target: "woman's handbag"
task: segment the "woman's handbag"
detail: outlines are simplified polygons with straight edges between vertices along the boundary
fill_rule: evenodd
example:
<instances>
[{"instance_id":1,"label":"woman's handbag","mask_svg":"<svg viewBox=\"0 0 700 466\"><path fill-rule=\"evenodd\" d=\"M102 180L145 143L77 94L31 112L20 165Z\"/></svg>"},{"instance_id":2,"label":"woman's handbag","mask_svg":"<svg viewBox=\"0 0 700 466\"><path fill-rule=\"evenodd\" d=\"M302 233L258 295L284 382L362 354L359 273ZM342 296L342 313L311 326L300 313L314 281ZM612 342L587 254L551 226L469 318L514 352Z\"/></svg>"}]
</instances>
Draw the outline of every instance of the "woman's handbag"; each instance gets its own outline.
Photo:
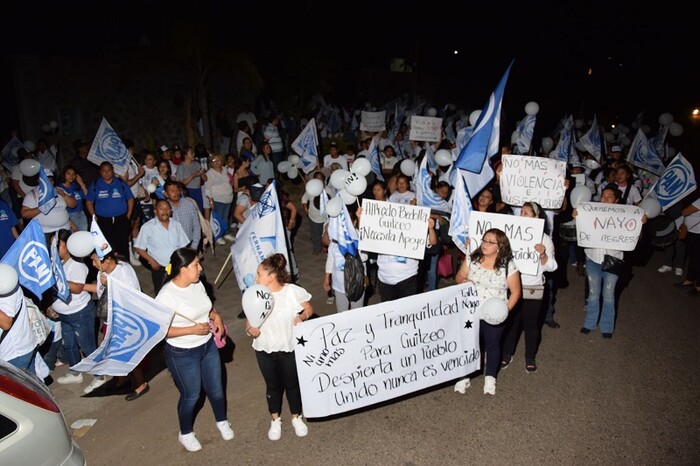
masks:
<instances>
[{"instance_id":1,"label":"woman's handbag","mask_svg":"<svg viewBox=\"0 0 700 466\"><path fill-rule=\"evenodd\" d=\"M437 273L439 277L449 277L453 274L452 257L450 253L445 253L439 257L437 264Z\"/></svg>"},{"instance_id":2,"label":"woman's handbag","mask_svg":"<svg viewBox=\"0 0 700 466\"><path fill-rule=\"evenodd\" d=\"M31 329L36 343L38 345L42 345L46 340L51 330L50 326L47 319L31 299L24 297Z\"/></svg>"},{"instance_id":3,"label":"woman's handbag","mask_svg":"<svg viewBox=\"0 0 700 466\"><path fill-rule=\"evenodd\" d=\"M522 295L523 299L534 300L539 300L543 299L544 285L522 285Z\"/></svg>"},{"instance_id":4,"label":"woman's handbag","mask_svg":"<svg viewBox=\"0 0 700 466\"><path fill-rule=\"evenodd\" d=\"M608 254L604 254L604 259L602 265L602 270L606 272L621 276L626 274L628 266L624 260L620 259Z\"/></svg>"},{"instance_id":5,"label":"woman's handbag","mask_svg":"<svg viewBox=\"0 0 700 466\"><path fill-rule=\"evenodd\" d=\"M678 228L678 231L677 235L678 239L685 240L687 236L688 230L688 226L684 223Z\"/></svg>"},{"instance_id":6,"label":"woman's handbag","mask_svg":"<svg viewBox=\"0 0 700 466\"><path fill-rule=\"evenodd\" d=\"M106 287L105 287L98 301L96 308L96 313L98 317L101 321L106 322L108 317L108 291Z\"/></svg>"}]
</instances>

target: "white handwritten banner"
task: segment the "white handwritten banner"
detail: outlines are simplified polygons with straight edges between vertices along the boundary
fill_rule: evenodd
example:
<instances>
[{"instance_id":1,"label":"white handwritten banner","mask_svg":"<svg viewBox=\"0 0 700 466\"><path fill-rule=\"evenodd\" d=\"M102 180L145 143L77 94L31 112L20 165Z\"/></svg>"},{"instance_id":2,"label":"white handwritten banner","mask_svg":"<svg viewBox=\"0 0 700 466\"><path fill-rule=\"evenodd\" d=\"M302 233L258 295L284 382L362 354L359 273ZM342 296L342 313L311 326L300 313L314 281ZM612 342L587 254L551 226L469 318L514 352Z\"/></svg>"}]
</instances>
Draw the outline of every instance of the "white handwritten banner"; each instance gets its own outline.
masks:
<instances>
[{"instance_id":1,"label":"white handwritten banner","mask_svg":"<svg viewBox=\"0 0 700 466\"><path fill-rule=\"evenodd\" d=\"M479 325L479 301L473 283L465 283L417 295L306 321L294 327L294 335L296 339L295 356L305 416L309 418L323 417L360 408L391 399L470 374L480 368Z\"/></svg>"},{"instance_id":2,"label":"white handwritten banner","mask_svg":"<svg viewBox=\"0 0 700 466\"><path fill-rule=\"evenodd\" d=\"M577 209L576 224L578 246L589 248L602 248L623 251L630 251L635 249L642 227L642 218L645 212L642 208L632 205L626 205L589 202L591 203L581 203Z\"/></svg>"},{"instance_id":3,"label":"white handwritten banner","mask_svg":"<svg viewBox=\"0 0 700 466\"><path fill-rule=\"evenodd\" d=\"M511 215L472 211L469 221L469 254L480 246L484 233L491 228L496 228L504 232L508 238L513 255L513 259L519 271L526 274L536 275L540 264L539 255L534 248L535 244L541 243L544 229L544 219L524 217Z\"/></svg>"},{"instance_id":4,"label":"white handwritten banner","mask_svg":"<svg viewBox=\"0 0 700 466\"><path fill-rule=\"evenodd\" d=\"M410 134L408 139L418 141L436 142L441 140L442 128L442 118L413 115L411 119Z\"/></svg>"},{"instance_id":5,"label":"white handwritten banner","mask_svg":"<svg viewBox=\"0 0 700 466\"><path fill-rule=\"evenodd\" d=\"M418 259L423 259L427 242L427 231L430 212L430 207L417 206L365 199L362 203L362 212L359 233L360 238L359 245L360 250L367 252L374 252Z\"/></svg>"},{"instance_id":6,"label":"white handwritten banner","mask_svg":"<svg viewBox=\"0 0 700 466\"><path fill-rule=\"evenodd\" d=\"M564 185L566 170L566 162L542 157L504 154L502 158L503 168L500 179L501 195L504 203L516 206L522 206L524 202L533 201L548 209L560 208L564 199L566 189Z\"/></svg>"},{"instance_id":7,"label":"white handwritten banner","mask_svg":"<svg viewBox=\"0 0 700 466\"><path fill-rule=\"evenodd\" d=\"M374 112L361 111L361 119L360 128L362 131L381 132L386 129L386 111Z\"/></svg>"}]
</instances>

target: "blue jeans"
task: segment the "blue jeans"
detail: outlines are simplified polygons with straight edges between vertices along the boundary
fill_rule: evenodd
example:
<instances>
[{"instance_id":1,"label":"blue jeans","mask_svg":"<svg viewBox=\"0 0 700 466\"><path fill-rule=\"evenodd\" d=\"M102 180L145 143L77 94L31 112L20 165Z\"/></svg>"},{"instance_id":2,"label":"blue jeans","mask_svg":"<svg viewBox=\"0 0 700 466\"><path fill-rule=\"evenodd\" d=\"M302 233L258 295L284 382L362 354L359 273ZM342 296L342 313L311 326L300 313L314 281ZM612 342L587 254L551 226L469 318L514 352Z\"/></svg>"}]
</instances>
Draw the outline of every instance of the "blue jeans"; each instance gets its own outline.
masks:
<instances>
[{"instance_id":1,"label":"blue jeans","mask_svg":"<svg viewBox=\"0 0 700 466\"><path fill-rule=\"evenodd\" d=\"M589 286L589 291L586 306L587 313L583 326L590 330L595 329L600 317L600 333L613 333L615 322L615 292L618 276L614 274L606 272L602 270L602 265L586 258L586 269ZM602 311L600 303L601 293L603 298Z\"/></svg>"},{"instance_id":2,"label":"blue jeans","mask_svg":"<svg viewBox=\"0 0 700 466\"><path fill-rule=\"evenodd\" d=\"M502 335L505 329L506 324L505 322L498 325L491 325L482 320L480 322L480 333L486 359L484 375L496 377L500 366L501 356L501 343Z\"/></svg>"},{"instance_id":3,"label":"blue jeans","mask_svg":"<svg viewBox=\"0 0 700 466\"><path fill-rule=\"evenodd\" d=\"M180 393L177 407L180 433L184 435L193 432L195 409L203 387L211 405L217 422L227 420L225 395L223 389L221 363L219 352L212 337L206 343L197 347L187 349L175 347L167 343L165 345L165 361L169 371Z\"/></svg>"},{"instance_id":4,"label":"blue jeans","mask_svg":"<svg viewBox=\"0 0 700 466\"><path fill-rule=\"evenodd\" d=\"M76 212L69 212L69 218L77 227L79 231L88 231L88 223L86 215L83 211Z\"/></svg>"},{"instance_id":5,"label":"blue jeans","mask_svg":"<svg viewBox=\"0 0 700 466\"><path fill-rule=\"evenodd\" d=\"M95 310L94 301L91 299L83 309L75 313L67 315L59 314L60 320L62 324L62 342L66 359L70 367L81 361L81 351L86 357L96 350L95 319Z\"/></svg>"},{"instance_id":6,"label":"blue jeans","mask_svg":"<svg viewBox=\"0 0 700 466\"><path fill-rule=\"evenodd\" d=\"M36 375L35 370L35 359L37 351L37 347L30 352L7 361L10 364L31 374Z\"/></svg>"}]
</instances>

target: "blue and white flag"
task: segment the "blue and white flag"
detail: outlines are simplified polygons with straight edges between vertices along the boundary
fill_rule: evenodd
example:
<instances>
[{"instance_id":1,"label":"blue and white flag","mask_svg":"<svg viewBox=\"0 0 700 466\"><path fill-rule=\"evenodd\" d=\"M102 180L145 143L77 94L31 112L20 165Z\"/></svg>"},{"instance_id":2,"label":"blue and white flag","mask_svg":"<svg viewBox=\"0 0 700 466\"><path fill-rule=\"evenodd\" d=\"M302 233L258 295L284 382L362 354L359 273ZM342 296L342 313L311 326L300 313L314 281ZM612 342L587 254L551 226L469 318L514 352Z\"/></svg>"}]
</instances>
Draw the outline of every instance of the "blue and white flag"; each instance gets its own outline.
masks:
<instances>
[{"instance_id":1,"label":"blue and white flag","mask_svg":"<svg viewBox=\"0 0 700 466\"><path fill-rule=\"evenodd\" d=\"M101 230L97 221L95 215L92 215L92 221L90 227L90 232L93 244L96 254L101 261L106 255L112 251L112 247Z\"/></svg>"},{"instance_id":2,"label":"blue and white flag","mask_svg":"<svg viewBox=\"0 0 700 466\"><path fill-rule=\"evenodd\" d=\"M37 188L38 202L38 208L42 214L47 215L55 206L57 202L57 195L52 182L48 178L44 170L40 168L39 173L39 184Z\"/></svg>"},{"instance_id":3,"label":"blue and white flag","mask_svg":"<svg viewBox=\"0 0 700 466\"><path fill-rule=\"evenodd\" d=\"M650 146L654 151L662 160L666 159L665 139L669 130L669 126L661 126L658 132L650 141Z\"/></svg>"},{"instance_id":4,"label":"blue and white flag","mask_svg":"<svg viewBox=\"0 0 700 466\"><path fill-rule=\"evenodd\" d=\"M103 162L107 161L112 163L115 173L120 176L126 174L130 160L130 154L121 139L107 121L104 116L88 153L87 159L99 166Z\"/></svg>"},{"instance_id":5,"label":"blue and white flag","mask_svg":"<svg viewBox=\"0 0 700 466\"><path fill-rule=\"evenodd\" d=\"M597 161L601 162L604 154L603 141L597 121L597 116L594 116L592 124L587 133L584 134L579 140L587 152L589 152Z\"/></svg>"},{"instance_id":6,"label":"blue and white flag","mask_svg":"<svg viewBox=\"0 0 700 466\"><path fill-rule=\"evenodd\" d=\"M157 344L165 338L175 312L149 296L131 287L108 275L107 279L108 307L107 332L100 346L92 353L70 368L74 371L85 372L95 375L127 376Z\"/></svg>"},{"instance_id":7,"label":"blue and white flag","mask_svg":"<svg viewBox=\"0 0 700 466\"><path fill-rule=\"evenodd\" d=\"M318 145L318 139L315 119L311 117L311 119L300 133L291 146L294 151L300 156L303 171L306 175L318 167L319 162Z\"/></svg>"},{"instance_id":8,"label":"blue and white flag","mask_svg":"<svg viewBox=\"0 0 700 466\"><path fill-rule=\"evenodd\" d=\"M457 247L466 255L468 251L469 221L472 210L472 202L466 188L464 181L460 175L456 176L453 192L453 204L448 233ZM459 173L460 169L455 171Z\"/></svg>"},{"instance_id":9,"label":"blue and white flag","mask_svg":"<svg viewBox=\"0 0 700 466\"><path fill-rule=\"evenodd\" d=\"M517 154L528 155L530 150L532 138L534 134L534 129L536 121L536 115L528 115L518 124L515 146L517 150Z\"/></svg>"},{"instance_id":10,"label":"blue and white flag","mask_svg":"<svg viewBox=\"0 0 700 466\"><path fill-rule=\"evenodd\" d=\"M216 241L226 234L229 230L229 226L228 222L221 218L219 214L213 209L211 212L210 224L212 229L213 238L215 242Z\"/></svg>"},{"instance_id":11,"label":"blue and white flag","mask_svg":"<svg viewBox=\"0 0 700 466\"><path fill-rule=\"evenodd\" d=\"M417 205L428 207L434 210L449 213L451 209L447 201L438 195L431 187L431 176L427 168L427 154L425 155L419 167L416 180L414 180L416 195Z\"/></svg>"},{"instance_id":12,"label":"blue and white flag","mask_svg":"<svg viewBox=\"0 0 700 466\"><path fill-rule=\"evenodd\" d=\"M491 182L495 175L493 168L490 162L491 158L488 158L484 160L481 171L478 173L474 173L469 171L457 169L453 165L449 177L450 183L453 187L457 185L457 178L461 177L466 187L469 196L474 197L487 186Z\"/></svg>"},{"instance_id":13,"label":"blue and white flag","mask_svg":"<svg viewBox=\"0 0 700 466\"><path fill-rule=\"evenodd\" d=\"M326 207L329 200L329 196L325 188L325 186L323 190L319 196L319 212L321 216L325 216L326 214Z\"/></svg>"},{"instance_id":14,"label":"blue and white flag","mask_svg":"<svg viewBox=\"0 0 700 466\"><path fill-rule=\"evenodd\" d=\"M370 162L372 171L375 175L378 180L384 181L383 175L381 171L377 141L379 135L375 135L372 139L370 145L368 149L368 158Z\"/></svg>"},{"instance_id":15,"label":"blue and white flag","mask_svg":"<svg viewBox=\"0 0 700 466\"><path fill-rule=\"evenodd\" d=\"M485 160L494 155L500 153L499 141L500 133L500 121L502 101L506 84L513 62L512 61L495 89L491 95L475 124L473 132L466 145L461 150L455 164L458 168L476 173L481 173Z\"/></svg>"},{"instance_id":16,"label":"blue and white flag","mask_svg":"<svg viewBox=\"0 0 700 466\"><path fill-rule=\"evenodd\" d=\"M549 153L548 157L557 160L567 163L574 161L570 159L574 143L574 125L573 116L571 114L565 121L561 130L559 140L556 147ZM578 158L578 154L576 154L576 158Z\"/></svg>"},{"instance_id":17,"label":"blue and white flag","mask_svg":"<svg viewBox=\"0 0 700 466\"><path fill-rule=\"evenodd\" d=\"M665 168L660 156L651 145L641 128L640 128L631 144L627 157L627 161L639 168L646 170L654 174L659 175L663 173Z\"/></svg>"},{"instance_id":18,"label":"blue and white flag","mask_svg":"<svg viewBox=\"0 0 700 466\"><path fill-rule=\"evenodd\" d=\"M2 259L2 263L12 266L18 273L19 284L31 292L40 299L44 291L55 285L56 281L52 269L52 262L46 243L45 235L37 219L32 219L23 230Z\"/></svg>"},{"instance_id":19,"label":"blue and white flag","mask_svg":"<svg viewBox=\"0 0 700 466\"><path fill-rule=\"evenodd\" d=\"M340 213L335 217L329 217L328 232L329 238L337 243L341 255L344 256L348 253L352 255L357 255L359 248L359 237L351 219L349 212L345 203L343 201ZM340 197L340 194L335 195Z\"/></svg>"},{"instance_id":20,"label":"blue and white flag","mask_svg":"<svg viewBox=\"0 0 700 466\"><path fill-rule=\"evenodd\" d=\"M470 138L473 133L474 127L472 126L465 126L458 130L458 131L455 143L458 155L466 145Z\"/></svg>"},{"instance_id":21,"label":"blue and white flag","mask_svg":"<svg viewBox=\"0 0 700 466\"><path fill-rule=\"evenodd\" d=\"M427 161L427 166L429 170L433 172L437 171L438 167L437 161L435 159L435 153L433 145L429 142L426 142L424 147L425 151L424 159L428 160Z\"/></svg>"},{"instance_id":22,"label":"blue and white flag","mask_svg":"<svg viewBox=\"0 0 700 466\"><path fill-rule=\"evenodd\" d=\"M276 182L272 181L267 187L259 200L251 210L248 216L238 230L236 240L231 247L232 265L239 286L242 291L255 283L255 278L258 265L267 257L274 253L282 253L287 260L287 270L289 271L289 259L287 248L285 229L282 219L276 188Z\"/></svg>"},{"instance_id":23,"label":"blue and white flag","mask_svg":"<svg viewBox=\"0 0 700 466\"><path fill-rule=\"evenodd\" d=\"M0 152L2 163L7 169L11 171L11 169L19 163L18 157L16 153L16 149L23 147L23 143L17 136L13 136L5 145Z\"/></svg>"},{"instance_id":24,"label":"blue and white flag","mask_svg":"<svg viewBox=\"0 0 700 466\"><path fill-rule=\"evenodd\" d=\"M696 189L697 185L692 164L679 153L672 161L665 170L652 189L664 211L674 205Z\"/></svg>"},{"instance_id":25,"label":"blue and white flag","mask_svg":"<svg viewBox=\"0 0 700 466\"><path fill-rule=\"evenodd\" d=\"M58 231L52 235L51 246L51 260L52 270L55 280L55 284L56 294L59 299L68 305L72 297L60 257L59 257L57 245L58 241Z\"/></svg>"}]
</instances>

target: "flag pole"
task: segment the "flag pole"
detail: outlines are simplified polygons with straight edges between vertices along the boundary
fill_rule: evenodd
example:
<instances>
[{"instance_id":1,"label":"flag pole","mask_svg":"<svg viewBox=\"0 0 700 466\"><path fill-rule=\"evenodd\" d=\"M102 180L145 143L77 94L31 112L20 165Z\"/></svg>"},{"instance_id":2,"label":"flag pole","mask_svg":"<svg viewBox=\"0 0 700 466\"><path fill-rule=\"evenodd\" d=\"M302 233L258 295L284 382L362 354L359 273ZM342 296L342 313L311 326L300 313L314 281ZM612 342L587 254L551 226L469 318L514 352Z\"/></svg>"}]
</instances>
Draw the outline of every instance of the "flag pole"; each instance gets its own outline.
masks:
<instances>
[{"instance_id":1,"label":"flag pole","mask_svg":"<svg viewBox=\"0 0 700 466\"><path fill-rule=\"evenodd\" d=\"M228 263L232 256L232 255L229 251L229 253L217 276L214 282L215 285L218 281L224 269Z\"/></svg>"}]
</instances>

